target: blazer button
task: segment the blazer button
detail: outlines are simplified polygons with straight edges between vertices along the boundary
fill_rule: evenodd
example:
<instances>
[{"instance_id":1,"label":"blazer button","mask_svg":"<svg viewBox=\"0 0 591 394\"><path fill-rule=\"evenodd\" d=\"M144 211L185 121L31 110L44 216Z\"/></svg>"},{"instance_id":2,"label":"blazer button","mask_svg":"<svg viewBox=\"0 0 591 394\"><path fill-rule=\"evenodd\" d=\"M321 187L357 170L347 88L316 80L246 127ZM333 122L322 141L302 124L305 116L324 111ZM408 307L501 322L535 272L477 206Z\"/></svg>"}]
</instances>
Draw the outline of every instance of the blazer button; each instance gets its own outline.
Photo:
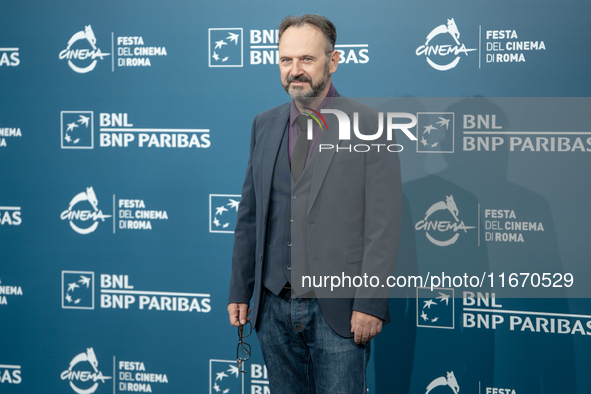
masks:
<instances>
[{"instance_id":1,"label":"blazer button","mask_svg":"<svg viewBox=\"0 0 591 394\"><path fill-rule=\"evenodd\" d=\"M292 246L292 242L290 241L288 241L287 244L290 248Z\"/></svg>"},{"instance_id":2,"label":"blazer button","mask_svg":"<svg viewBox=\"0 0 591 394\"><path fill-rule=\"evenodd\" d=\"M291 198L293 199L296 199L296 196L294 195L293 194Z\"/></svg>"},{"instance_id":3,"label":"blazer button","mask_svg":"<svg viewBox=\"0 0 591 394\"><path fill-rule=\"evenodd\" d=\"M290 223L293 223L294 221L294 219L290 217L289 220Z\"/></svg>"}]
</instances>

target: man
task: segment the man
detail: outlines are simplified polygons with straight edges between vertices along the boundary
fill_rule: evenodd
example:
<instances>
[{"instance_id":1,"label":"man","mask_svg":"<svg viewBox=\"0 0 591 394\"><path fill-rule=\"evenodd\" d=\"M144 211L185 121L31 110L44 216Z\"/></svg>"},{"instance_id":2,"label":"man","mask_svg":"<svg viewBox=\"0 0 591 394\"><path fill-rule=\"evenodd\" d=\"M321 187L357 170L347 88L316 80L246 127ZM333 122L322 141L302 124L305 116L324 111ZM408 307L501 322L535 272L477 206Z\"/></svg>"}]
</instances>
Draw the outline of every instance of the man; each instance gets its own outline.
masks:
<instances>
[{"instance_id":1,"label":"man","mask_svg":"<svg viewBox=\"0 0 591 394\"><path fill-rule=\"evenodd\" d=\"M358 112L358 128L365 132L378 130L378 113L338 95L331 81L339 62L339 52L335 51L336 29L328 19L317 15L284 18L279 28L279 59L282 85L293 101L257 115L253 123L249 159L236 226L228 309L231 325L238 326L250 321L248 304L253 295L252 317L268 371L271 393L366 393L365 373L370 351L370 340L381 331L382 324L389 321L387 287L349 286L336 292L305 282L304 277L322 277L327 274L351 276L392 273L399 240L401 196L398 155L387 151L362 153L347 149L336 151L335 146L361 141L354 136L348 141L339 141L339 122L345 113L352 119L354 112ZM315 112L325 114L326 124L322 127L303 114ZM310 127L313 135L307 138Z\"/></svg>"}]
</instances>

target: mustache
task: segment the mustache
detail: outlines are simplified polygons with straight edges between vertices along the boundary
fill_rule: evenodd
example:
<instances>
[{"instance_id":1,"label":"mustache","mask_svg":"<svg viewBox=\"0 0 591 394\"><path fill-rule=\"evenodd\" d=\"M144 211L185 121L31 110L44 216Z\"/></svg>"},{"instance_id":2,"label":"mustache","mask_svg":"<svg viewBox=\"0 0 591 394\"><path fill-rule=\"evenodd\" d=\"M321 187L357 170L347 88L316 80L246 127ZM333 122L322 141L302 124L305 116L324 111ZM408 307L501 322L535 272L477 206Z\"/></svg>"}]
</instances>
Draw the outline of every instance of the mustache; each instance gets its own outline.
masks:
<instances>
[{"instance_id":1,"label":"mustache","mask_svg":"<svg viewBox=\"0 0 591 394\"><path fill-rule=\"evenodd\" d=\"M306 82L310 84L312 83L312 80L304 75L300 75L296 77L296 76L291 75L287 77L286 81L287 83L296 82Z\"/></svg>"}]
</instances>

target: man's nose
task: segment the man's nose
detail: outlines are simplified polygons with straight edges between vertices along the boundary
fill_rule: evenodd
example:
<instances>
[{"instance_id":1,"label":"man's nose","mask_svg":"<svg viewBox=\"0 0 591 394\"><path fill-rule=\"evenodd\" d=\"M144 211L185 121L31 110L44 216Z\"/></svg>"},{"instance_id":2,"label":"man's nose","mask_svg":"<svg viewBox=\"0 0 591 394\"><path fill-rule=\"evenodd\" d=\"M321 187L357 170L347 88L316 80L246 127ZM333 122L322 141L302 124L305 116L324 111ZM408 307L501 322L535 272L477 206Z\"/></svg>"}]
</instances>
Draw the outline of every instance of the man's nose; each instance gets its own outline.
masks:
<instances>
[{"instance_id":1,"label":"man's nose","mask_svg":"<svg viewBox=\"0 0 591 394\"><path fill-rule=\"evenodd\" d=\"M298 59L294 59L292 62L292 66L290 72L291 75L296 76L303 74L303 69L302 69L300 61Z\"/></svg>"}]
</instances>

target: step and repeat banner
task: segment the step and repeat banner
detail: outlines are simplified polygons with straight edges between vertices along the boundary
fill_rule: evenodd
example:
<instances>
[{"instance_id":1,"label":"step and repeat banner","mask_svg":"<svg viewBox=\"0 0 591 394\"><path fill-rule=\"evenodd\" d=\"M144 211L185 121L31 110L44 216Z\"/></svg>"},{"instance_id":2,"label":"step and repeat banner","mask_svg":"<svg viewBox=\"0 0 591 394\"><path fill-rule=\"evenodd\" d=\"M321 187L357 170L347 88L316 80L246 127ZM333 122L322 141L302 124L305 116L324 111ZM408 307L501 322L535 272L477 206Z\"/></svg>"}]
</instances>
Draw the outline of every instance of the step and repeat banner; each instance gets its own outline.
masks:
<instances>
[{"instance_id":1,"label":"step and repeat banner","mask_svg":"<svg viewBox=\"0 0 591 394\"><path fill-rule=\"evenodd\" d=\"M587 393L586 373L591 368L591 320L589 247L591 120L588 22L591 6L585 1L407 2L304 2L300 4L143 0L85 2L77 0L29 1L3 0L0 9L0 393L117 394L131 392L172 393L269 393L268 376L255 334L246 340L254 348L243 375L236 364L237 329L229 325L226 310L234 230L248 155L252 121L257 113L290 100L280 85L276 28L285 15L317 12L330 18L337 27L340 62L332 80L339 93L374 106L381 111L409 114L416 123L407 132L395 130L404 183L403 228L391 308L392 321L375 340L369 371L369 393L458 394ZM349 147L357 152L379 148L370 145Z\"/></svg>"}]
</instances>

